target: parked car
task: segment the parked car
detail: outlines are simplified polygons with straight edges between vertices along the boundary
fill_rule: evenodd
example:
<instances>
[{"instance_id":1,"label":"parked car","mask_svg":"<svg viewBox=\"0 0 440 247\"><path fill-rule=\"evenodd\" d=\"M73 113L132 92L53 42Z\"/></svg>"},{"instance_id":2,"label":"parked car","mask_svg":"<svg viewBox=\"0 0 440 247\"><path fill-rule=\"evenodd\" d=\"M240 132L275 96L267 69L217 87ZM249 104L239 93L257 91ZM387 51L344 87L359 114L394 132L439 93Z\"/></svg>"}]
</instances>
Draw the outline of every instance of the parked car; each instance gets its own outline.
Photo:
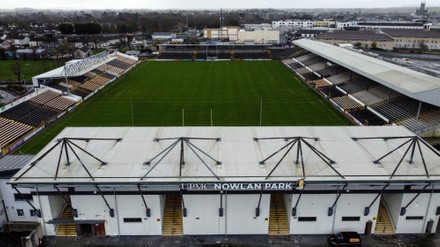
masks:
<instances>
[{"instance_id":1,"label":"parked car","mask_svg":"<svg viewBox=\"0 0 440 247\"><path fill-rule=\"evenodd\" d=\"M332 247L341 246L362 246L361 242L361 238L357 232L341 232L334 235L331 235L328 239L328 245Z\"/></svg>"}]
</instances>

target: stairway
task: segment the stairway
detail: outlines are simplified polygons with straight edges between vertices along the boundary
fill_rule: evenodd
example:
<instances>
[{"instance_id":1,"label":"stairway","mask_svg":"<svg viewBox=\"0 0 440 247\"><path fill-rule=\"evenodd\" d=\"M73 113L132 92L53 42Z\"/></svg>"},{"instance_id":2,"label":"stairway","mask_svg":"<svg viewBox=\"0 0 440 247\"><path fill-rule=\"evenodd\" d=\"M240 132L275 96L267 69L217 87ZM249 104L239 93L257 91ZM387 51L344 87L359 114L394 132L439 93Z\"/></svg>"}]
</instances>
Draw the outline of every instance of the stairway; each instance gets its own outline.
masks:
<instances>
[{"instance_id":1,"label":"stairway","mask_svg":"<svg viewBox=\"0 0 440 247\"><path fill-rule=\"evenodd\" d=\"M395 233L390 217L386 208L381 204L379 208L379 212L378 212L375 230L374 234L393 234Z\"/></svg>"},{"instance_id":2,"label":"stairway","mask_svg":"<svg viewBox=\"0 0 440 247\"><path fill-rule=\"evenodd\" d=\"M76 225L74 224L59 224L56 231L56 236L77 236ZM63 213L62 218L63 219L73 219L73 216L71 208L66 208Z\"/></svg>"},{"instance_id":3,"label":"stairway","mask_svg":"<svg viewBox=\"0 0 440 247\"><path fill-rule=\"evenodd\" d=\"M166 199L166 203L163 221L162 236L183 236L182 213L182 200L181 195L167 195Z\"/></svg>"},{"instance_id":4,"label":"stairway","mask_svg":"<svg viewBox=\"0 0 440 247\"><path fill-rule=\"evenodd\" d=\"M269 235L289 235L289 230L286 211L284 205L284 198L282 194L272 194L271 197L270 211L269 222Z\"/></svg>"}]
</instances>

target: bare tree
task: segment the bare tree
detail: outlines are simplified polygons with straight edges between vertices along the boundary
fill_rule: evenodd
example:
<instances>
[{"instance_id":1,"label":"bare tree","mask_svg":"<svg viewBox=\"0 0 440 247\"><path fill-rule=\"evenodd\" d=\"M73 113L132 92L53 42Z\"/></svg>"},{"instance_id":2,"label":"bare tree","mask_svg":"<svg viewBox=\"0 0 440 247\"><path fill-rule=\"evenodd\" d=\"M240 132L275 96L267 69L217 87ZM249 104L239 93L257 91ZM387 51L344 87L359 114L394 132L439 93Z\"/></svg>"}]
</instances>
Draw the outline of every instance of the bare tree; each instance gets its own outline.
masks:
<instances>
[{"instance_id":1,"label":"bare tree","mask_svg":"<svg viewBox=\"0 0 440 247\"><path fill-rule=\"evenodd\" d=\"M17 78L17 82L21 82L23 78L23 68L24 70L23 63L20 61L14 61L14 62L10 64L10 68L12 72L16 77Z\"/></svg>"}]
</instances>

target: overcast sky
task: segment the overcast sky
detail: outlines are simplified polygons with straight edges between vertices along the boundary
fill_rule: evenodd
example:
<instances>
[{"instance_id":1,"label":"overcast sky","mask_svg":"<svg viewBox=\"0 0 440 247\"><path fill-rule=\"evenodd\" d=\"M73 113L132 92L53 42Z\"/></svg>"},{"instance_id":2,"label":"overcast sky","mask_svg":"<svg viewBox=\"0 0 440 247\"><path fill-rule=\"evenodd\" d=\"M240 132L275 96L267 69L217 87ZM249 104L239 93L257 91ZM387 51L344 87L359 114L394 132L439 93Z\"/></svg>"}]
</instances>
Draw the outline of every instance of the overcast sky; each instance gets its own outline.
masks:
<instances>
[{"instance_id":1,"label":"overcast sky","mask_svg":"<svg viewBox=\"0 0 440 247\"><path fill-rule=\"evenodd\" d=\"M389 7L401 7L416 6L420 4L420 0L0 0L0 9L27 8L50 9L143 9L217 9L222 8L226 9L241 8L366 8ZM440 6L440 0L427 0L427 6Z\"/></svg>"}]
</instances>

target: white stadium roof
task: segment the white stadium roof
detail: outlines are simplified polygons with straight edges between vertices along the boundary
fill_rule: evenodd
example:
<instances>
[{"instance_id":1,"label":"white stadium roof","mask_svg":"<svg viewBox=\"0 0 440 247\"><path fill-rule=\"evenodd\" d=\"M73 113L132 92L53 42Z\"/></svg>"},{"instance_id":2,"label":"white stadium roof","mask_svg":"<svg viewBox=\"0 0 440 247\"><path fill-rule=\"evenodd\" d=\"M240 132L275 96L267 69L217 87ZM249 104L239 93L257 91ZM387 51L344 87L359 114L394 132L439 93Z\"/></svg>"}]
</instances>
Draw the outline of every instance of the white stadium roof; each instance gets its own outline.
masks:
<instances>
[{"instance_id":1,"label":"white stadium roof","mask_svg":"<svg viewBox=\"0 0 440 247\"><path fill-rule=\"evenodd\" d=\"M70 127L65 129L9 181L13 184L20 185L53 184L131 184L201 182L258 182L291 181L301 179L305 175L306 181L325 182L372 182L437 181L440 177L440 162L439 153L403 126L357 127L350 127ZM303 161L296 164L297 153L302 153ZM413 163L409 161L413 149L414 150ZM380 159L377 164L372 161Z\"/></svg>"},{"instance_id":2,"label":"white stadium roof","mask_svg":"<svg viewBox=\"0 0 440 247\"><path fill-rule=\"evenodd\" d=\"M435 105L440 107L440 79L400 66L355 52L355 51L320 42L306 39L294 41L294 44L300 47L318 55L328 60L338 64L359 74L407 96L418 100L424 102Z\"/></svg>"}]
</instances>

